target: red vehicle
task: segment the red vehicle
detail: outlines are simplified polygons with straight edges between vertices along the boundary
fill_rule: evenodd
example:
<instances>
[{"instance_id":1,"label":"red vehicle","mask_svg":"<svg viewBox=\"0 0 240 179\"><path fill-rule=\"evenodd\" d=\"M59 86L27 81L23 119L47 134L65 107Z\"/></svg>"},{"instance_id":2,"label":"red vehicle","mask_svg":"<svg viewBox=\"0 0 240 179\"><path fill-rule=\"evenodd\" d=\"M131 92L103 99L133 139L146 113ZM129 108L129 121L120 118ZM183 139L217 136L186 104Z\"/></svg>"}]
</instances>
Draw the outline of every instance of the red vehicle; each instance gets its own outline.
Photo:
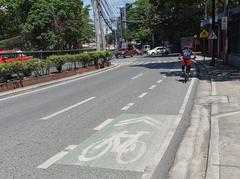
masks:
<instances>
[{"instance_id":1,"label":"red vehicle","mask_svg":"<svg viewBox=\"0 0 240 179\"><path fill-rule=\"evenodd\" d=\"M27 61L33 59L33 57L31 56L27 56L24 54L20 52L22 51L10 50L6 50L4 51L0 51L0 63L7 63L12 62L17 60L20 61Z\"/></svg>"},{"instance_id":2,"label":"red vehicle","mask_svg":"<svg viewBox=\"0 0 240 179\"><path fill-rule=\"evenodd\" d=\"M131 57L134 55L142 55L145 53L143 51L136 49L132 49L123 48L119 49L119 50L115 52L115 57L118 58L121 56L125 58L128 56L132 56Z\"/></svg>"}]
</instances>

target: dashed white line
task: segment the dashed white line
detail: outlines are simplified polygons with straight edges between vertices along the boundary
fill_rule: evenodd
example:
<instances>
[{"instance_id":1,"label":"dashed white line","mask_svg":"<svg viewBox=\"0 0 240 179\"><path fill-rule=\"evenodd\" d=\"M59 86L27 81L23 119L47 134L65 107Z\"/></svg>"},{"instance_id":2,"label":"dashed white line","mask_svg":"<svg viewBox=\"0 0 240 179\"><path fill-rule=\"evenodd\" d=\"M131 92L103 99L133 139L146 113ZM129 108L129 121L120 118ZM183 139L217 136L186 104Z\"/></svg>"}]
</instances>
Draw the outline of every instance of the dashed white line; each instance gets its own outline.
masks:
<instances>
[{"instance_id":1,"label":"dashed white line","mask_svg":"<svg viewBox=\"0 0 240 179\"><path fill-rule=\"evenodd\" d=\"M142 73L141 73L137 75L130 79L132 79L133 80L138 78L142 76L144 74Z\"/></svg>"},{"instance_id":2,"label":"dashed white line","mask_svg":"<svg viewBox=\"0 0 240 179\"><path fill-rule=\"evenodd\" d=\"M69 151L73 150L78 146L76 145L72 145L68 146L65 150L58 153L46 161L42 164L37 167L37 168L42 169L46 169L56 162L69 153Z\"/></svg>"},{"instance_id":3,"label":"dashed white line","mask_svg":"<svg viewBox=\"0 0 240 179\"><path fill-rule=\"evenodd\" d=\"M152 90L157 86L155 85L151 85L153 86L149 87L150 90Z\"/></svg>"},{"instance_id":4,"label":"dashed white line","mask_svg":"<svg viewBox=\"0 0 240 179\"><path fill-rule=\"evenodd\" d=\"M162 82L162 78L161 80L157 81L158 84Z\"/></svg>"},{"instance_id":5,"label":"dashed white line","mask_svg":"<svg viewBox=\"0 0 240 179\"><path fill-rule=\"evenodd\" d=\"M149 164L148 162L148 166L152 166L152 170L149 172L145 172L142 177L142 179L147 179L152 178L153 175L157 166L161 160L164 154L167 150L170 144L170 141L172 141L172 139L179 125L179 124L183 117L184 112L191 95L192 90L194 86L196 80L194 77L189 87L186 95L183 102L176 120L172 126L171 125L171 129L166 136L164 142L163 142L160 150L156 153L154 158L153 159Z\"/></svg>"},{"instance_id":6,"label":"dashed white line","mask_svg":"<svg viewBox=\"0 0 240 179\"><path fill-rule=\"evenodd\" d=\"M121 110L126 111L136 103L129 103L129 104L122 108Z\"/></svg>"},{"instance_id":7,"label":"dashed white line","mask_svg":"<svg viewBox=\"0 0 240 179\"><path fill-rule=\"evenodd\" d=\"M99 131L101 130L113 121L115 119L108 119L93 129Z\"/></svg>"},{"instance_id":8,"label":"dashed white line","mask_svg":"<svg viewBox=\"0 0 240 179\"><path fill-rule=\"evenodd\" d=\"M138 96L138 98L142 98L148 94L149 93L146 92L142 93L142 94Z\"/></svg>"},{"instance_id":9,"label":"dashed white line","mask_svg":"<svg viewBox=\"0 0 240 179\"><path fill-rule=\"evenodd\" d=\"M89 98L85 100L73 105L63 109L59 111L47 116L40 119L41 120L47 120L58 115L70 110L76 107L78 107L78 106L90 101L94 99L96 97L93 97Z\"/></svg>"}]
</instances>

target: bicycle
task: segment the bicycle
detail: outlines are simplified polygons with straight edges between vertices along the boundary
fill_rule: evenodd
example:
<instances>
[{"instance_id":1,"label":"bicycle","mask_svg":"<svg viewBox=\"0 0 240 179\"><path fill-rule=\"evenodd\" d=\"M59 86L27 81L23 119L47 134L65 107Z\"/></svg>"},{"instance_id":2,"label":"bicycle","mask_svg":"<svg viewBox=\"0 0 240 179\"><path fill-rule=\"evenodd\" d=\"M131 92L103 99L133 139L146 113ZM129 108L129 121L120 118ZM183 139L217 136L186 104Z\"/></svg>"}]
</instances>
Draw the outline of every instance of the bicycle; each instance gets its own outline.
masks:
<instances>
[{"instance_id":1,"label":"bicycle","mask_svg":"<svg viewBox=\"0 0 240 179\"><path fill-rule=\"evenodd\" d=\"M193 62L191 61L196 58L194 57L195 58L191 58L188 60L184 60L183 57L179 57L180 61L180 63L183 67L184 65L183 74L183 78L184 78L183 82L186 83L188 82L186 81L189 81L190 76L190 72L191 68L190 68Z\"/></svg>"},{"instance_id":2,"label":"bicycle","mask_svg":"<svg viewBox=\"0 0 240 179\"><path fill-rule=\"evenodd\" d=\"M139 131L135 134L128 134L127 135L128 131L122 131L122 132L115 134L108 138L103 139L94 143L93 143L83 150L81 154L78 158L81 161L85 162L94 160L101 157L108 152L117 153L116 160L118 163L122 164L126 164L134 162L140 158L145 152L147 148L146 143L142 142L141 143L138 139L145 134L147 134L150 132L146 131ZM121 138L126 139L121 145Z\"/></svg>"}]
</instances>

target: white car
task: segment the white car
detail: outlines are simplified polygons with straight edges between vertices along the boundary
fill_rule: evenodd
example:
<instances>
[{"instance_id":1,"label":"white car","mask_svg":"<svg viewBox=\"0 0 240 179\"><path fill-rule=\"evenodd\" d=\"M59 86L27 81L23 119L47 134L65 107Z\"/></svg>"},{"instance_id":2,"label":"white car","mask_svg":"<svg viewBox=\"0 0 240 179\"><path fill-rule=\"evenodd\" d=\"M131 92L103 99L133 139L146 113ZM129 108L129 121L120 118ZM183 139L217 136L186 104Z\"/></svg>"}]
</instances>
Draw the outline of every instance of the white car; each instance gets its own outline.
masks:
<instances>
[{"instance_id":1,"label":"white car","mask_svg":"<svg viewBox=\"0 0 240 179\"><path fill-rule=\"evenodd\" d=\"M159 55L168 55L169 53L168 49L165 47L161 46L159 47L155 47L154 49L150 50L147 51L147 55L153 56L161 54Z\"/></svg>"}]
</instances>

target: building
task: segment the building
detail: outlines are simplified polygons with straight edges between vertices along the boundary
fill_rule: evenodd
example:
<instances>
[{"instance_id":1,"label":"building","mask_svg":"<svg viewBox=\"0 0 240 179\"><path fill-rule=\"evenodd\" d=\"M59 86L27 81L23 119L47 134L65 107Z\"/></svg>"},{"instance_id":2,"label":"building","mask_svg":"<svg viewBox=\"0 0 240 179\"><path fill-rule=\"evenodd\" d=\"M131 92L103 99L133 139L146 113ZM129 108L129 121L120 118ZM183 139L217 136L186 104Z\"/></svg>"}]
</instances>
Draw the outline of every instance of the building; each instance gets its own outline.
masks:
<instances>
[{"instance_id":1,"label":"building","mask_svg":"<svg viewBox=\"0 0 240 179\"><path fill-rule=\"evenodd\" d=\"M240 68L240 7L234 7L236 8L229 9L228 29L228 34L229 40L228 47L228 63L237 67ZM224 37L223 32L221 29L221 20L224 15L225 14L221 13L217 15L215 20L216 24L216 28L215 28L217 32L215 32L218 38L217 41L217 46L216 53L218 57L222 57L224 48ZM212 19L209 19L202 21L201 26L205 29L211 29ZM207 49L208 54L212 53L211 52L210 46L210 42L209 40L207 44L206 44L208 48Z\"/></svg>"}]
</instances>

